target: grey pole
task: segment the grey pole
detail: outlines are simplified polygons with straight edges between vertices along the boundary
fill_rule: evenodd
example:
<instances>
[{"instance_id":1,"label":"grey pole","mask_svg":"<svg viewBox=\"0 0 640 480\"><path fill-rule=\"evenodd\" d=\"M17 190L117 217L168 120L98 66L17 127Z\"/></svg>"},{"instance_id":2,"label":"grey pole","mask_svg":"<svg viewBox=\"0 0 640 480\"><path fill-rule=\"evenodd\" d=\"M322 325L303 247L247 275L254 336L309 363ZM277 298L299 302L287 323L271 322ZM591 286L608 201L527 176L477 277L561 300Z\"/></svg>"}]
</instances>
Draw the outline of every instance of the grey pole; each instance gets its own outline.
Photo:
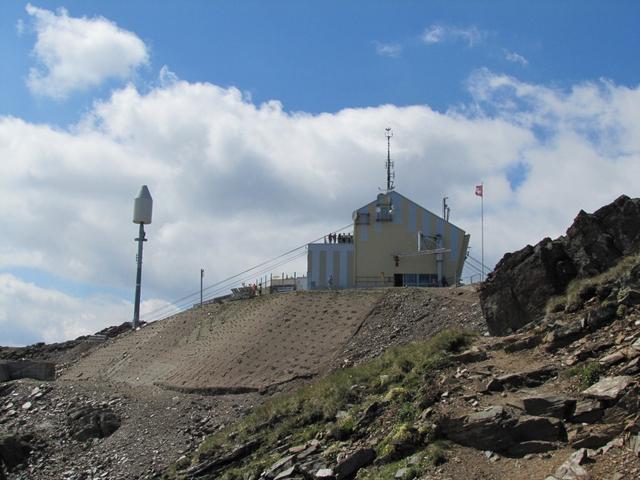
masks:
<instances>
[{"instance_id":1,"label":"grey pole","mask_svg":"<svg viewBox=\"0 0 640 480\"><path fill-rule=\"evenodd\" d=\"M143 242L146 240L144 228L144 224L150 224L152 220L152 207L153 201L147 186L143 185L138 196L134 201L133 223L139 224L139 236L134 240L138 242L136 286L134 309L134 315L132 323L133 329L138 328L140 323L139 317L141 290L142 265L143 247Z\"/></svg>"},{"instance_id":2,"label":"grey pole","mask_svg":"<svg viewBox=\"0 0 640 480\"><path fill-rule=\"evenodd\" d=\"M144 224L140 222L139 232L139 236L134 240L138 241L137 266L136 283L135 302L134 309L133 328L136 329L139 325L139 315L140 307L141 287L142 265L143 246L143 242L146 241L144 228Z\"/></svg>"},{"instance_id":3,"label":"grey pole","mask_svg":"<svg viewBox=\"0 0 640 480\"><path fill-rule=\"evenodd\" d=\"M200 288L200 305L202 308L203 304L203 285L204 269L201 269Z\"/></svg>"}]
</instances>

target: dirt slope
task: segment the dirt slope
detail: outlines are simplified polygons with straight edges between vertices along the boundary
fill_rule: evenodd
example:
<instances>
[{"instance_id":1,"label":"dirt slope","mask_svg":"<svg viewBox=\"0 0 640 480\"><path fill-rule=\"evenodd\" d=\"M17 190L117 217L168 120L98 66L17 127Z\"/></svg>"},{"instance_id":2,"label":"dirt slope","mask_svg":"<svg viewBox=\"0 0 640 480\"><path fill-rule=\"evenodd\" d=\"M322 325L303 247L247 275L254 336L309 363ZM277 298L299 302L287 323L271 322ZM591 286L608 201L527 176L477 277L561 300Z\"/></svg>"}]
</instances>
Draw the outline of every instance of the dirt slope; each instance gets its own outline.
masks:
<instances>
[{"instance_id":1,"label":"dirt slope","mask_svg":"<svg viewBox=\"0 0 640 480\"><path fill-rule=\"evenodd\" d=\"M479 322L479 308L473 292L448 290L451 294L424 289L396 290L380 289L361 291L301 292L263 297L194 309L111 340L82 358L62 374L61 380L94 380L101 379L141 386L158 385L169 389L205 393L234 393L254 391L317 375L345 359L352 361L373 355L392 344L431 334L444 326L440 317L449 317L446 305L453 301L465 309L463 317L453 317L452 322L473 318Z\"/></svg>"}]
</instances>

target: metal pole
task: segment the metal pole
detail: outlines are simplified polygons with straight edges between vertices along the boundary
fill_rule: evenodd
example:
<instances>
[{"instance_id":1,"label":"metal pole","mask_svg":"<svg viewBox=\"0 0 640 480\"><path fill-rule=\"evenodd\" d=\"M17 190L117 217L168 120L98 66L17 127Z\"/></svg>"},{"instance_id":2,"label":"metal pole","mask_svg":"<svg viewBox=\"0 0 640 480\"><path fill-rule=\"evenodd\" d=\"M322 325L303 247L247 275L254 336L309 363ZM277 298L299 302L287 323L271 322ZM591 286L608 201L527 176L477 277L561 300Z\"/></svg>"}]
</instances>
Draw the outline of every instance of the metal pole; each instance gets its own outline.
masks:
<instances>
[{"instance_id":1,"label":"metal pole","mask_svg":"<svg viewBox=\"0 0 640 480\"><path fill-rule=\"evenodd\" d=\"M138 241L137 265L136 284L136 288L134 309L133 328L136 329L139 325L139 316L140 306L141 288L142 266L143 242L146 241L144 229L144 224L140 222L139 232L139 236L134 240Z\"/></svg>"},{"instance_id":2,"label":"metal pole","mask_svg":"<svg viewBox=\"0 0 640 480\"><path fill-rule=\"evenodd\" d=\"M481 189L482 194L481 199L481 265L482 269L481 282L484 281L485 276L484 271L485 271L484 258L484 238L483 209L484 193L483 182L481 182L482 190Z\"/></svg>"},{"instance_id":3,"label":"metal pole","mask_svg":"<svg viewBox=\"0 0 640 480\"><path fill-rule=\"evenodd\" d=\"M200 305L202 308L203 304L203 285L204 269L201 269L200 288Z\"/></svg>"}]
</instances>

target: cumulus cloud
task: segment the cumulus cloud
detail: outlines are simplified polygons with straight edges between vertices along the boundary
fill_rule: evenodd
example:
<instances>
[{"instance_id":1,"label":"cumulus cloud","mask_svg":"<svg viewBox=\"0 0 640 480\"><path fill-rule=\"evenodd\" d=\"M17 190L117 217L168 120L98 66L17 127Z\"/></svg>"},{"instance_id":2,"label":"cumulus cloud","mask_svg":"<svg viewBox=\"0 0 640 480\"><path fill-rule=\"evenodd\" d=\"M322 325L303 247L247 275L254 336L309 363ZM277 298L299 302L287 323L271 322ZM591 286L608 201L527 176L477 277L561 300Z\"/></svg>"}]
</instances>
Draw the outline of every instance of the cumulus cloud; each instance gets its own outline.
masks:
<instances>
[{"instance_id":1,"label":"cumulus cloud","mask_svg":"<svg viewBox=\"0 0 640 480\"><path fill-rule=\"evenodd\" d=\"M124 79L130 77L137 67L147 63L149 56L147 47L142 40L133 33L120 28L114 23L102 17L88 18L75 18L70 16L66 10L62 8L54 12L27 4L26 11L32 17L37 39L32 53L38 65L30 70L27 85L33 93L54 98L64 98L71 92L97 86L111 78Z\"/></svg>"},{"instance_id":2,"label":"cumulus cloud","mask_svg":"<svg viewBox=\"0 0 640 480\"><path fill-rule=\"evenodd\" d=\"M374 42L376 53L380 56L387 57L396 58L400 56L402 52L402 46L396 43L390 44L382 43L378 42Z\"/></svg>"},{"instance_id":3,"label":"cumulus cloud","mask_svg":"<svg viewBox=\"0 0 640 480\"><path fill-rule=\"evenodd\" d=\"M486 32L480 30L475 26L455 26L440 24L433 24L426 28L421 37L424 42L428 44L434 44L446 42L452 42L461 41L465 43L471 48L482 42L486 36Z\"/></svg>"},{"instance_id":4,"label":"cumulus cloud","mask_svg":"<svg viewBox=\"0 0 640 480\"><path fill-rule=\"evenodd\" d=\"M640 167L640 89L621 86L603 80L578 84L564 91L481 70L468 80L473 103L441 113L425 105L351 108L332 113L287 112L278 100L256 105L238 89L184 81L175 77L143 94L131 85L114 91L111 97L97 104L76 126L63 130L10 117L0 117L0 181L3 234L0 238L0 269L26 265L92 285L134 290L136 226L131 223L132 204L141 184L148 184L154 199L154 223L148 226L144 257L143 298L175 299L199 289L200 268L204 268L207 285L349 223L352 211L372 200L385 180L386 127L393 127L392 154L396 164L398 191L437 213L443 196L448 196L452 211L451 220L472 235L472 255L479 258L480 216L473 185L485 181L485 259L492 266L503 253L563 232L580 209L593 210L624 193L637 197ZM4 316L38 318L40 302L23 292L20 304L0 301ZM98 303L106 313L95 325L118 317L117 323L131 319L130 306L111 300ZM93 299L67 299L55 304L76 323ZM304 273L307 265L303 257L280 271ZM524 173L516 184L510 177L515 168ZM64 335L76 335L71 326Z\"/></svg>"},{"instance_id":5,"label":"cumulus cloud","mask_svg":"<svg viewBox=\"0 0 640 480\"><path fill-rule=\"evenodd\" d=\"M517 63L524 66L528 65L528 61L525 57L521 55L516 52L505 50L504 52L504 56L506 60L513 63Z\"/></svg>"},{"instance_id":6,"label":"cumulus cloud","mask_svg":"<svg viewBox=\"0 0 640 480\"><path fill-rule=\"evenodd\" d=\"M32 283L25 282L9 274L0 274L0 328L3 333L0 341L0 345L21 345L38 341L53 342L62 341L80 336L94 333L109 325L121 324L124 319L131 320L133 307L131 303L111 297L96 295L83 298L74 297L53 289L42 288ZM153 299L141 303L141 314L167 304L163 300Z\"/></svg>"}]
</instances>

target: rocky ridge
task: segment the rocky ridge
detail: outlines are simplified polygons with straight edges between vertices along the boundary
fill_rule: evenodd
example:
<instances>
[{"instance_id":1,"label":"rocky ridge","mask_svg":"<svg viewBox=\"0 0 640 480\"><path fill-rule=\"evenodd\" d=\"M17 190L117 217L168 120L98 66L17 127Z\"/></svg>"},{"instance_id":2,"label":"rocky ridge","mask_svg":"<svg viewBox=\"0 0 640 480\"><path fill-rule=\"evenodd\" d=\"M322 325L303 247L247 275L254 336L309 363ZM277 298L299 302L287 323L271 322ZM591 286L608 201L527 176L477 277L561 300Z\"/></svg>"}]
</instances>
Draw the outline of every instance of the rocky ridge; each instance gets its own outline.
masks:
<instances>
[{"instance_id":1,"label":"rocky ridge","mask_svg":"<svg viewBox=\"0 0 640 480\"><path fill-rule=\"evenodd\" d=\"M528 245L519 251L505 254L494 270L489 275L479 291L483 312L490 332L495 335L504 335L515 331L527 324L542 319L548 302L551 297L564 294L572 280L592 277L609 269L622 258L640 252L640 198L632 199L624 195L591 214L580 211L565 235L553 240L547 237L534 246Z\"/></svg>"}]
</instances>

